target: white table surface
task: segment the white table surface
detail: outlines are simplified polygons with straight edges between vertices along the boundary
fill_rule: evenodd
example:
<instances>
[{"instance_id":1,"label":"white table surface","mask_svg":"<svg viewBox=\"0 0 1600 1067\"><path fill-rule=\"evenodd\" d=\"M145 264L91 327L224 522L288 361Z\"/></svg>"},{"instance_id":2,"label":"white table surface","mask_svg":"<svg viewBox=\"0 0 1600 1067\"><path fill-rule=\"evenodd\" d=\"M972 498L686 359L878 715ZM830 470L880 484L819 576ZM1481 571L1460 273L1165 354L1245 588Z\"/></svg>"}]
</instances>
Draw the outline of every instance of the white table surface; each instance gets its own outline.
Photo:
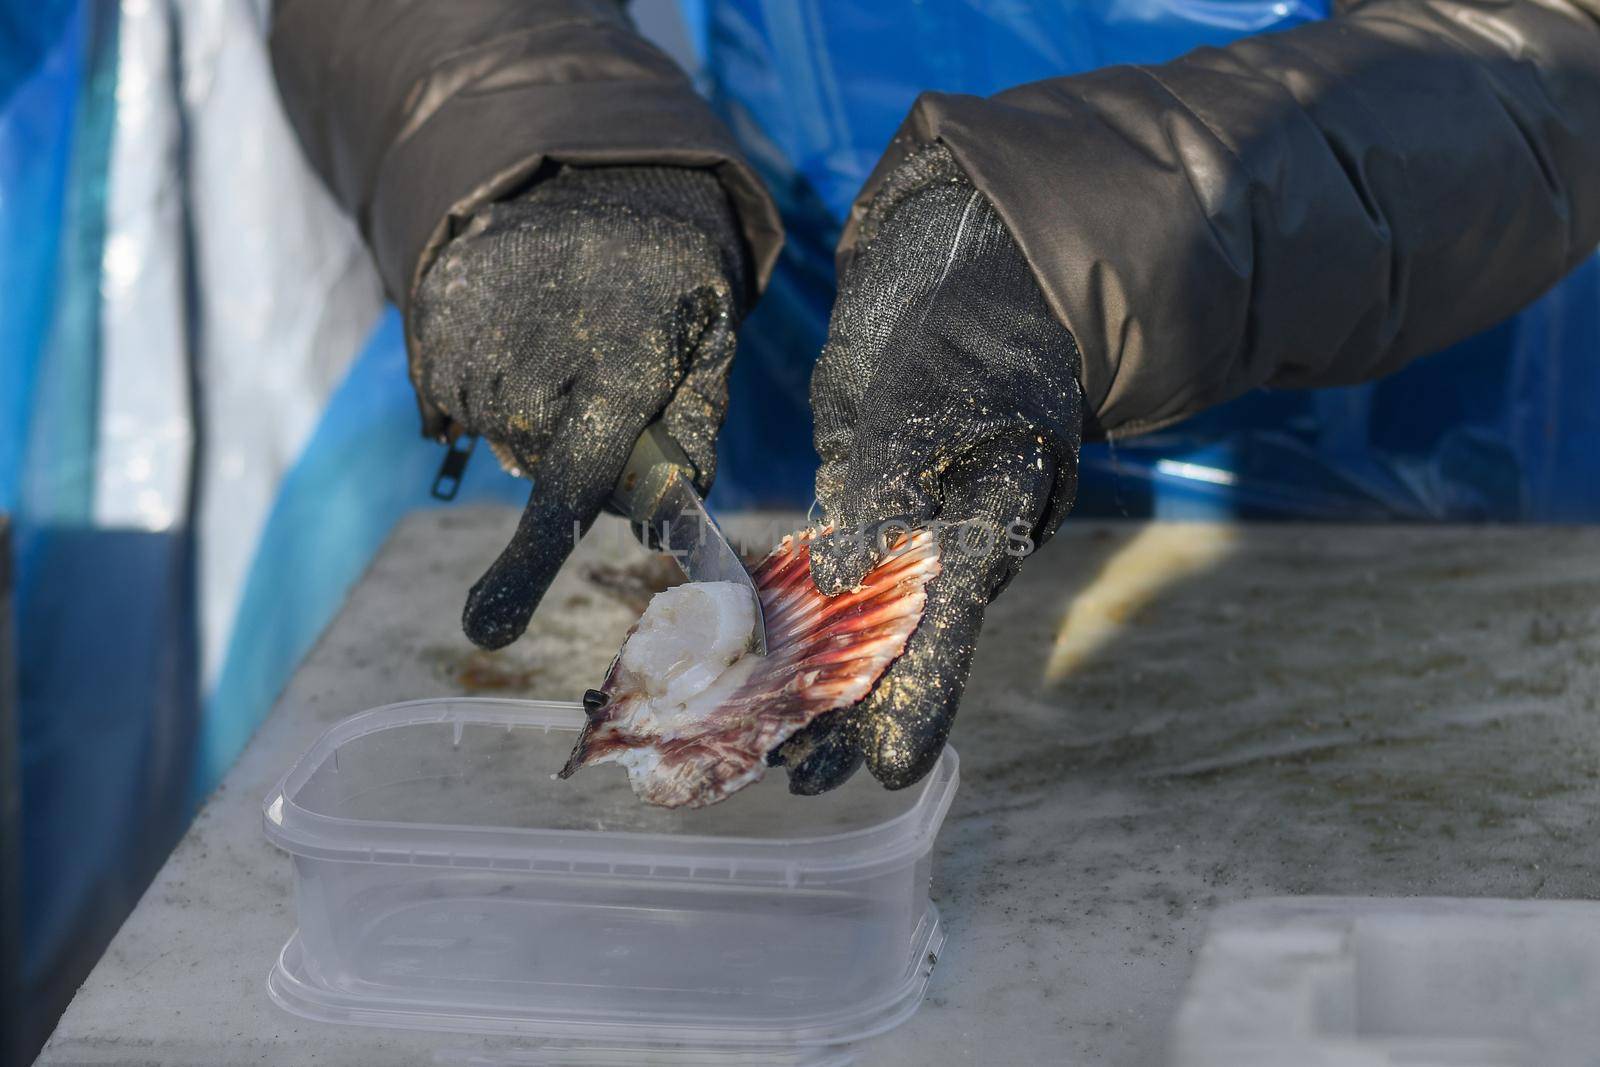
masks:
<instances>
[{"instance_id":1,"label":"white table surface","mask_svg":"<svg viewBox=\"0 0 1600 1067\"><path fill-rule=\"evenodd\" d=\"M921 1011L904 1027L855 1049L861 1064L1155 1063L1209 911L1238 897L1287 894L1597 897L1600 882L1600 529L1205 525L1069 523L993 607L954 739L963 757L963 783L940 839L933 887L949 936ZM471 652L456 626L463 592L515 526L511 511L463 509L415 515L398 529L78 993L38 1062L52 1065L431 1064L463 1057L490 1064L507 1042L306 1023L275 1008L263 990L267 969L294 926L288 861L262 838L259 804L274 781L326 726L361 709L405 699L473 690L570 700L600 677L633 614L569 566L523 642L496 658ZM603 526L583 551L588 559L626 557L627 541Z\"/></svg>"}]
</instances>

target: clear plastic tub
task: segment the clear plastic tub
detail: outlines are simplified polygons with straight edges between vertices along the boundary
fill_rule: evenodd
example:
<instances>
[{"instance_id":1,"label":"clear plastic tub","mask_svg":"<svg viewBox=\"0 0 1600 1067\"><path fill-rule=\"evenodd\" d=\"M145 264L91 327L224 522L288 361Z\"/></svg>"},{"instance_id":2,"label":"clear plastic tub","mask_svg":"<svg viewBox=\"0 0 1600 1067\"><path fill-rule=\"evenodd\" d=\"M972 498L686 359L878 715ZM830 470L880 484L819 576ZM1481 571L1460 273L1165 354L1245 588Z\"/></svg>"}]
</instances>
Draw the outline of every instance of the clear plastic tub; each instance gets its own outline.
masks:
<instances>
[{"instance_id":1,"label":"clear plastic tub","mask_svg":"<svg viewBox=\"0 0 1600 1067\"><path fill-rule=\"evenodd\" d=\"M748 1048L835 1044L879 1034L915 1012L943 937L929 895L931 849L958 782L953 749L916 788L888 793L864 774L822 798L794 798L779 772L713 808L690 811L654 809L636 801L619 766L595 766L566 781L554 780L584 718L576 704L447 698L396 705L360 714L330 729L287 774L263 806L266 835L294 857L298 926L268 980L273 1000L295 1014L318 1020L621 1044Z\"/></svg>"}]
</instances>

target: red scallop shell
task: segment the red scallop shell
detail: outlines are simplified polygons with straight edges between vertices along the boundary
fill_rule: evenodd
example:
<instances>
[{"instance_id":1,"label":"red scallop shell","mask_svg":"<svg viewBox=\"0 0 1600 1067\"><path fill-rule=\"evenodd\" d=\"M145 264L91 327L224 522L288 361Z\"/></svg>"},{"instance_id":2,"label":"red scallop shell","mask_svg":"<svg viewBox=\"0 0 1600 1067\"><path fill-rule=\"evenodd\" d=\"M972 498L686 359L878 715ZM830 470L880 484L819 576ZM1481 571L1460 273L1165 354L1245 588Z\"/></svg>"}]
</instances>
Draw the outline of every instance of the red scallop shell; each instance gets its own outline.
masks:
<instances>
[{"instance_id":1,"label":"red scallop shell","mask_svg":"<svg viewBox=\"0 0 1600 1067\"><path fill-rule=\"evenodd\" d=\"M619 723L642 693L622 688L615 662L602 687L612 699L589 720L560 776L568 777L580 767L613 760L628 750L653 749L661 756L656 768L633 782L635 792L646 802L669 807L697 807L717 802L763 776L768 754L818 716L853 704L864 698L901 652L923 616L926 583L939 573L938 547L931 531L920 530L903 537L857 588L829 598L816 591L809 574L810 543L818 531L808 530L787 536L753 572L767 629L768 653L734 694L707 714L694 733L665 740L647 733L626 733Z\"/></svg>"}]
</instances>

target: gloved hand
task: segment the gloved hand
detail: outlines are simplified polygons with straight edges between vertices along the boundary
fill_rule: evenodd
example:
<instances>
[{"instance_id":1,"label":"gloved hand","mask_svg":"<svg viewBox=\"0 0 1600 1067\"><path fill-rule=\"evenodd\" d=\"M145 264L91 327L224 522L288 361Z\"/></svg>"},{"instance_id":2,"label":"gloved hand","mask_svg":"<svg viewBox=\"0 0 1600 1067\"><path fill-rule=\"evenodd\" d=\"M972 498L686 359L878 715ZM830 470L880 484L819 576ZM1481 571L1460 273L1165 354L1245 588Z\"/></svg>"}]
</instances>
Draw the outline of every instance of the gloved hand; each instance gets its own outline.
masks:
<instances>
[{"instance_id":1,"label":"gloved hand","mask_svg":"<svg viewBox=\"0 0 1600 1067\"><path fill-rule=\"evenodd\" d=\"M421 282L412 312L420 355L419 390L463 432L482 435L506 464L533 480L529 502L509 546L468 593L462 625L469 638L484 648L500 648L517 638L576 540L601 510L641 430L663 412L667 431L693 462L703 491L714 475L715 437L724 418L735 331L745 308L748 265L734 214L717 179L708 172L679 167L565 168L519 198L489 205L442 251Z\"/></svg>"},{"instance_id":2,"label":"gloved hand","mask_svg":"<svg viewBox=\"0 0 1600 1067\"><path fill-rule=\"evenodd\" d=\"M899 529L933 522L940 529L942 573L930 583L924 617L905 651L862 703L821 718L779 750L775 759L788 767L792 792L811 794L835 787L863 761L884 785L897 789L918 781L939 757L964 687L986 605L1014 575L1025 553L1051 535L1070 507L1075 490L1081 423L1078 352L1072 336L1051 314L1020 250L989 203L968 181L946 149L936 145L910 156L888 179L866 212L855 254L841 277L827 342L811 380L816 442L822 461L816 494L836 532L812 545L811 577L828 595L858 584Z\"/></svg>"}]
</instances>

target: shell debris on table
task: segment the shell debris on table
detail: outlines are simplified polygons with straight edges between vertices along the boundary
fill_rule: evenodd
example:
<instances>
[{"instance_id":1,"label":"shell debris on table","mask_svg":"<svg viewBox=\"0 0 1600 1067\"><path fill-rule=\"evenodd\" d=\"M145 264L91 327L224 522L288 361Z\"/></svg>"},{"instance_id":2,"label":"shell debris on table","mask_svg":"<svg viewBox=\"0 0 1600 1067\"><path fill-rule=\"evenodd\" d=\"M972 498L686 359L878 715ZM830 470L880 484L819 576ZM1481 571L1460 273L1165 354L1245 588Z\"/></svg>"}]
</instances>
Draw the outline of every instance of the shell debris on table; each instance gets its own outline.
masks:
<instances>
[{"instance_id":1,"label":"shell debris on table","mask_svg":"<svg viewBox=\"0 0 1600 1067\"><path fill-rule=\"evenodd\" d=\"M583 766L614 761L625 767L636 795L653 805L699 807L719 801L763 777L769 754L816 717L860 702L903 650L921 619L926 600L925 585L940 572L937 541L928 529L904 534L858 587L831 597L819 593L809 577L810 547L817 530L789 534L752 573L762 606L769 647L766 657L748 651L755 618L745 589L733 583L689 583L658 593L630 634L601 687L605 702L594 707L561 777L569 777Z\"/></svg>"}]
</instances>

